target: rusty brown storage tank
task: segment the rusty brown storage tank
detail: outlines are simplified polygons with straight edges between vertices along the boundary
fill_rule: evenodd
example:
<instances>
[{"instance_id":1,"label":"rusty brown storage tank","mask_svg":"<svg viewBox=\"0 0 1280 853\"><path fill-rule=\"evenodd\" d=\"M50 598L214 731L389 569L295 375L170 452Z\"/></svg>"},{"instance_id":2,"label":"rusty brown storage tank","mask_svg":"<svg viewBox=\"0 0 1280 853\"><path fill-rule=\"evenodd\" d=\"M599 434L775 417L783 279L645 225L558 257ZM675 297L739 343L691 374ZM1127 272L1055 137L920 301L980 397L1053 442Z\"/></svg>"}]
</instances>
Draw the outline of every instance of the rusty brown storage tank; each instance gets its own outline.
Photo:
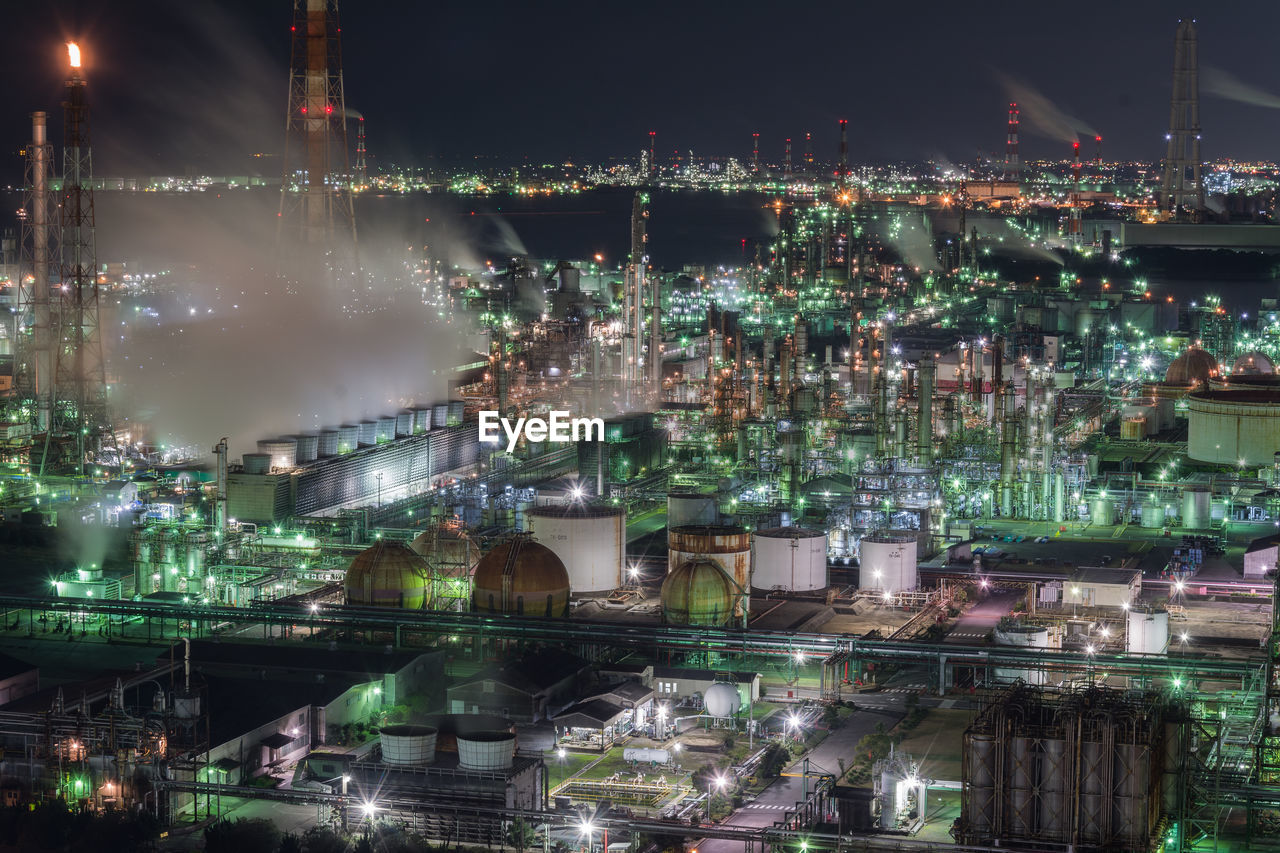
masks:
<instances>
[{"instance_id":1,"label":"rusty brown storage tank","mask_svg":"<svg viewBox=\"0 0 1280 853\"><path fill-rule=\"evenodd\" d=\"M744 527L716 525L689 525L670 528L668 534L668 575L685 562L701 557L710 559L717 563L741 590L751 590L751 534ZM740 615L746 605L740 597L736 614Z\"/></svg>"},{"instance_id":2,"label":"rusty brown storage tank","mask_svg":"<svg viewBox=\"0 0 1280 853\"><path fill-rule=\"evenodd\" d=\"M389 540L379 540L352 560L345 576L344 583L347 603L360 606L391 607L419 610L428 607L430 603L429 572L425 560L402 543Z\"/></svg>"},{"instance_id":3,"label":"rusty brown storage tank","mask_svg":"<svg viewBox=\"0 0 1280 853\"><path fill-rule=\"evenodd\" d=\"M552 550L533 540L529 534L518 534L497 546L482 558L476 567L473 582L473 608L479 612L561 617L568 614L570 586L568 573L563 563Z\"/></svg>"}]
</instances>

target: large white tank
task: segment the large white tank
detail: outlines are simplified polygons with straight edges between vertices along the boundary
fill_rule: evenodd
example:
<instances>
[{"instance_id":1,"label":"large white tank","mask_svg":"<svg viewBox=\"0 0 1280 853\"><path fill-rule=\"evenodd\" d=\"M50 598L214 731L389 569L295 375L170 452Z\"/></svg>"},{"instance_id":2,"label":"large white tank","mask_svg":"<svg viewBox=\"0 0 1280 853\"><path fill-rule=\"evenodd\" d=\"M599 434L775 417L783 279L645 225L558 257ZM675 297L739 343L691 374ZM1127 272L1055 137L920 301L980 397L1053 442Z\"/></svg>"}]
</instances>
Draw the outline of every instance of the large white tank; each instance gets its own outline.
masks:
<instances>
[{"instance_id":1,"label":"large white tank","mask_svg":"<svg viewBox=\"0 0 1280 853\"><path fill-rule=\"evenodd\" d=\"M756 531L752 541L752 572L751 581L753 588L766 591L777 589L797 592L823 590L829 585L827 557L827 535L821 532L797 527L781 527Z\"/></svg>"},{"instance_id":2,"label":"large white tank","mask_svg":"<svg viewBox=\"0 0 1280 853\"><path fill-rule=\"evenodd\" d=\"M669 528L693 525L714 525L718 520L717 497L713 494L684 493L672 492L667 496L667 524Z\"/></svg>"},{"instance_id":3,"label":"large white tank","mask_svg":"<svg viewBox=\"0 0 1280 853\"><path fill-rule=\"evenodd\" d=\"M1049 649L1049 633L1047 627L1031 625L1014 624L1000 626L993 633L993 638L996 645L1028 648ZM1006 682L1021 680L1029 684L1040 685L1046 683L1046 673L1039 670L1028 670L1013 668L996 667L992 672L996 680Z\"/></svg>"},{"instance_id":4,"label":"large white tank","mask_svg":"<svg viewBox=\"0 0 1280 853\"><path fill-rule=\"evenodd\" d=\"M862 538L860 544L860 587L865 590L879 590L890 593L916 589L918 584L917 540L914 533L899 533L890 532L869 535Z\"/></svg>"},{"instance_id":5,"label":"large white tank","mask_svg":"<svg viewBox=\"0 0 1280 853\"><path fill-rule=\"evenodd\" d=\"M569 575L570 587L574 595L608 593L622 586L626 539L626 513L620 508L571 505L539 507L528 512L530 529L535 540L553 551L564 565Z\"/></svg>"},{"instance_id":6,"label":"large white tank","mask_svg":"<svg viewBox=\"0 0 1280 853\"><path fill-rule=\"evenodd\" d=\"M506 769L512 767L516 744L516 736L509 732L483 732L457 736L457 745L459 757L459 764L462 769L488 771Z\"/></svg>"},{"instance_id":7,"label":"large white tank","mask_svg":"<svg viewBox=\"0 0 1280 853\"><path fill-rule=\"evenodd\" d=\"M384 764L392 766L421 766L429 764L434 760L438 730L434 727L415 725L393 725L383 727L380 733L382 760Z\"/></svg>"},{"instance_id":8,"label":"large white tank","mask_svg":"<svg viewBox=\"0 0 1280 853\"><path fill-rule=\"evenodd\" d=\"M705 710L709 716L717 718L725 718L734 716L742 707L741 697L736 686L732 684L721 682L717 682L708 687L703 696Z\"/></svg>"},{"instance_id":9,"label":"large white tank","mask_svg":"<svg viewBox=\"0 0 1280 853\"><path fill-rule=\"evenodd\" d=\"M272 468L292 468L296 466L297 454L297 442L291 438L279 438L281 439L259 440L257 444L258 452L270 455Z\"/></svg>"},{"instance_id":10,"label":"large white tank","mask_svg":"<svg viewBox=\"0 0 1280 853\"><path fill-rule=\"evenodd\" d=\"M1209 525L1210 519L1210 511L1211 493L1205 488L1196 487L1187 489L1183 494L1182 517L1182 524L1183 528L1200 529Z\"/></svg>"},{"instance_id":11,"label":"large white tank","mask_svg":"<svg viewBox=\"0 0 1280 853\"><path fill-rule=\"evenodd\" d=\"M709 559L717 564L731 578L739 589L749 593L751 586L751 533L744 528L735 526L684 526L668 528L668 574L685 563L700 558ZM745 606L745 596L738 596L734 615L740 615Z\"/></svg>"},{"instance_id":12,"label":"large white tank","mask_svg":"<svg viewBox=\"0 0 1280 853\"><path fill-rule=\"evenodd\" d=\"M1126 652L1134 654L1166 654L1168 645L1169 635L1168 612L1163 610L1148 611L1140 610L1129 610L1127 617Z\"/></svg>"},{"instance_id":13,"label":"large white tank","mask_svg":"<svg viewBox=\"0 0 1280 853\"><path fill-rule=\"evenodd\" d=\"M1141 527L1146 528L1159 528L1163 527L1165 520L1165 506L1161 503L1157 503L1147 502L1142 505L1141 512Z\"/></svg>"}]
</instances>

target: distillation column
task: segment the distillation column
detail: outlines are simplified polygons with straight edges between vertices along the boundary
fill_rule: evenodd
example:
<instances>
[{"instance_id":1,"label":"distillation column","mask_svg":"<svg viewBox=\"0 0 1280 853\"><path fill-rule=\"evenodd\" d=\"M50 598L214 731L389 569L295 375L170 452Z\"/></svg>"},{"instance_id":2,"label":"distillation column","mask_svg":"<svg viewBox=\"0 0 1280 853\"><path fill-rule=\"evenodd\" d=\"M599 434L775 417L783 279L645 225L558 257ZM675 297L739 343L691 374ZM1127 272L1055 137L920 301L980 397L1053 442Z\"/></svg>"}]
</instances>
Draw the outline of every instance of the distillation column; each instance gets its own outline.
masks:
<instances>
[{"instance_id":1,"label":"distillation column","mask_svg":"<svg viewBox=\"0 0 1280 853\"><path fill-rule=\"evenodd\" d=\"M930 467L933 461L933 428L932 409L935 390L935 375L936 367L932 354L925 354L918 364L918 413L917 436L917 453L921 466Z\"/></svg>"},{"instance_id":2,"label":"distillation column","mask_svg":"<svg viewBox=\"0 0 1280 853\"><path fill-rule=\"evenodd\" d=\"M993 396L1003 404L1003 416L1000 421L1001 425L1000 503L1002 517L1008 518L1013 516L1014 498L1014 477L1016 465L1016 445L1017 419L1015 407L1014 389L1012 383L1006 383L999 392L993 392Z\"/></svg>"}]
</instances>

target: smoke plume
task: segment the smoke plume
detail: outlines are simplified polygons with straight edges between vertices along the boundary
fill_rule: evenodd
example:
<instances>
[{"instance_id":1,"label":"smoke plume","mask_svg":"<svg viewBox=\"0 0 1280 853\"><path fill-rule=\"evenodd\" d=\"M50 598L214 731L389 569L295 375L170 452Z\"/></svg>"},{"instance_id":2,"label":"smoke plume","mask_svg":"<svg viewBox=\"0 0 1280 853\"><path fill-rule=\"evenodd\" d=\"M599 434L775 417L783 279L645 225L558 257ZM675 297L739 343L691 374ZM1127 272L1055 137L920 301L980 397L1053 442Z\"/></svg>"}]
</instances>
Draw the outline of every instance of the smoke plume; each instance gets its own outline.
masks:
<instances>
[{"instance_id":1,"label":"smoke plume","mask_svg":"<svg viewBox=\"0 0 1280 853\"><path fill-rule=\"evenodd\" d=\"M1008 75L998 71L993 72L1011 100L1019 104L1021 124L1027 126L1044 137L1068 143L1075 142L1080 135L1095 136L1099 133L1086 122L1068 114L1056 106L1043 93Z\"/></svg>"},{"instance_id":2,"label":"smoke plume","mask_svg":"<svg viewBox=\"0 0 1280 853\"><path fill-rule=\"evenodd\" d=\"M1200 72L1201 86L1207 94L1221 98L1264 108L1280 109L1280 97L1241 80L1223 69L1208 65L1201 65Z\"/></svg>"}]
</instances>

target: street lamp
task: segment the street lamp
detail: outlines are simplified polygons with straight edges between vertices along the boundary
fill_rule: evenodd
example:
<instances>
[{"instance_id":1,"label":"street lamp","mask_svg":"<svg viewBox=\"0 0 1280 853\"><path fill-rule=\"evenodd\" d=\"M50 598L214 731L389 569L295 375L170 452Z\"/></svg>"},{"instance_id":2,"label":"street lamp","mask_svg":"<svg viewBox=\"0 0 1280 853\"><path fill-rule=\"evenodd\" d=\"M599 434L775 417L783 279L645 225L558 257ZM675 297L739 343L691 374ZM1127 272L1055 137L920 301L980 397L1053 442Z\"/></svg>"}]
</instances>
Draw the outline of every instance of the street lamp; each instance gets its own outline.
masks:
<instances>
[{"instance_id":1,"label":"street lamp","mask_svg":"<svg viewBox=\"0 0 1280 853\"><path fill-rule=\"evenodd\" d=\"M591 853L592 847L592 833L594 829L593 823L589 820L583 820L580 827L580 835L585 835L587 839L586 848L585 847L587 853Z\"/></svg>"}]
</instances>

